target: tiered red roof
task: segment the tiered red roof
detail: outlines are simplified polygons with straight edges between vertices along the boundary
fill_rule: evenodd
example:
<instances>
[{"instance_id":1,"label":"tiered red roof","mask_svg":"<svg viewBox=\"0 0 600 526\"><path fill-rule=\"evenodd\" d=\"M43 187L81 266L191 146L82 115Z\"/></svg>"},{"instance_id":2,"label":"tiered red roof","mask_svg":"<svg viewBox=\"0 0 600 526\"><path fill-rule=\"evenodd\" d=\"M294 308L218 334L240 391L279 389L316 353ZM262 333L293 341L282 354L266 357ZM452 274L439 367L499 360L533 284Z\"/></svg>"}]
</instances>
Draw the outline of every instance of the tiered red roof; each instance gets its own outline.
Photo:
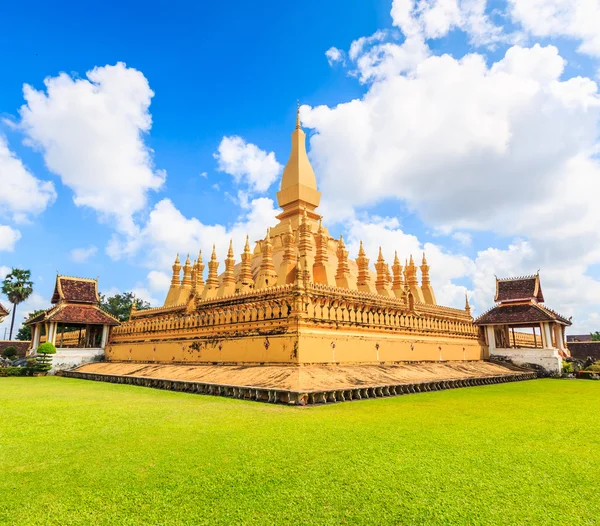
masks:
<instances>
[{"instance_id":1,"label":"tiered red roof","mask_svg":"<svg viewBox=\"0 0 600 526\"><path fill-rule=\"evenodd\" d=\"M475 325L529 325L552 321L571 326L571 320L540 304L544 301L540 283L539 274L536 275L516 278L496 279L496 291L495 300L498 304L474 320Z\"/></svg>"},{"instance_id":2,"label":"tiered red roof","mask_svg":"<svg viewBox=\"0 0 600 526\"><path fill-rule=\"evenodd\" d=\"M65 276L57 276L54 292L50 303L56 304L61 301L65 301L73 303L78 303L97 304L100 300L97 288L97 280L86 278L80 278Z\"/></svg>"},{"instance_id":3,"label":"tiered red roof","mask_svg":"<svg viewBox=\"0 0 600 526\"><path fill-rule=\"evenodd\" d=\"M99 305L100 299L97 288L97 280L85 278L79 278L64 276L57 276L54 292L51 302L55 305L36 316L27 320L26 325L32 325L37 323L54 322L69 324L112 325L119 325L118 319L104 311Z\"/></svg>"},{"instance_id":4,"label":"tiered red roof","mask_svg":"<svg viewBox=\"0 0 600 526\"><path fill-rule=\"evenodd\" d=\"M496 279L496 293L494 301L498 303L517 301L522 301L534 299L539 303L543 303L544 299L539 278L539 274L535 275L515 278Z\"/></svg>"}]
</instances>

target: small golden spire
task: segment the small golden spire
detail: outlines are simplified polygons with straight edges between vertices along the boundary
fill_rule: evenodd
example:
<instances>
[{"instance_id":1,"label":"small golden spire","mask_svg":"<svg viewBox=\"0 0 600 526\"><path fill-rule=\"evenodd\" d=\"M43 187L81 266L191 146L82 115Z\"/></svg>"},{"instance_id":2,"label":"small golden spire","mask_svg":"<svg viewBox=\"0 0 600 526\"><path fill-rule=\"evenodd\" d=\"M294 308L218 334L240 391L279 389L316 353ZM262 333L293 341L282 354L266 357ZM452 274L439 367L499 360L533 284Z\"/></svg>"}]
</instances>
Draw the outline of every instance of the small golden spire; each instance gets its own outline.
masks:
<instances>
[{"instance_id":1,"label":"small golden spire","mask_svg":"<svg viewBox=\"0 0 600 526\"><path fill-rule=\"evenodd\" d=\"M343 236L344 235L340 234L339 245L340 247L345 248L344 239L343 241Z\"/></svg>"},{"instance_id":2,"label":"small golden spire","mask_svg":"<svg viewBox=\"0 0 600 526\"><path fill-rule=\"evenodd\" d=\"M300 103L298 99L297 101L297 106L296 125L296 129L301 129L300 112Z\"/></svg>"},{"instance_id":3,"label":"small golden spire","mask_svg":"<svg viewBox=\"0 0 600 526\"><path fill-rule=\"evenodd\" d=\"M384 261L383 254L382 255L382 250L381 245L379 248L378 261Z\"/></svg>"},{"instance_id":4,"label":"small golden spire","mask_svg":"<svg viewBox=\"0 0 600 526\"><path fill-rule=\"evenodd\" d=\"M232 239L230 239L230 242L227 256L230 258L233 258L234 256L232 244Z\"/></svg>"},{"instance_id":5,"label":"small golden spire","mask_svg":"<svg viewBox=\"0 0 600 526\"><path fill-rule=\"evenodd\" d=\"M250 252L249 237L247 234L246 239L244 250L244 252Z\"/></svg>"},{"instance_id":6,"label":"small golden spire","mask_svg":"<svg viewBox=\"0 0 600 526\"><path fill-rule=\"evenodd\" d=\"M470 316L470 305L468 299L468 295L469 294L465 293L465 310Z\"/></svg>"},{"instance_id":7,"label":"small golden spire","mask_svg":"<svg viewBox=\"0 0 600 526\"><path fill-rule=\"evenodd\" d=\"M396 250L394 256L394 260L393 264L395 265L399 265L400 263L397 253L397 251Z\"/></svg>"},{"instance_id":8,"label":"small golden spire","mask_svg":"<svg viewBox=\"0 0 600 526\"><path fill-rule=\"evenodd\" d=\"M180 263L179 254L177 253L175 261L175 265L180 265Z\"/></svg>"},{"instance_id":9,"label":"small golden spire","mask_svg":"<svg viewBox=\"0 0 600 526\"><path fill-rule=\"evenodd\" d=\"M422 261L422 265L427 265L427 262L425 252L423 252Z\"/></svg>"},{"instance_id":10,"label":"small golden spire","mask_svg":"<svg viewBox=\"0 0 600 526\"><path fill-rule=\"evenodd\" d=\"M211 256L211 260L216 261L217 258L216 253L216 246L217 245L213 244L213 248Z\"/></svg>"},{"instance_id":11,"label":"small golden spire","mask_svg":"<svg viewBox=\"0 0 600 526\"><path fill-rule=\"evenodd\" d=\"M366 255L364 250L362 240L361 240L358 254L359 256L364 257Z\"/></svg>"}]
</instances>

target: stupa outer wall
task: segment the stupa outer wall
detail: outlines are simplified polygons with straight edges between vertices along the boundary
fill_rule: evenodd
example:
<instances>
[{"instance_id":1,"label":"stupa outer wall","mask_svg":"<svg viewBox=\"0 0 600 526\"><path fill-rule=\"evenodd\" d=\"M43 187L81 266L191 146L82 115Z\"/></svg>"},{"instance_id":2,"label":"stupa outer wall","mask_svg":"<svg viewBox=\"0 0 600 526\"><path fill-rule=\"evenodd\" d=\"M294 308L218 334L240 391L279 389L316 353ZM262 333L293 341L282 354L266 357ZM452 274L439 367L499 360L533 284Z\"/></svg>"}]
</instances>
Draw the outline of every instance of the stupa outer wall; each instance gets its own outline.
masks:
<instances>
[{"instance_id":1,"label":"stupa outer wall","mask_svg":"<svg viewBox=\"0 0 600 526\"><path fill-rule=\"evenodd\" d=\"M417 361L480 360L487 357L487 350L471 318L464 310L416 303L412 311L403 300L309 284L305 287L294 285L271 288L209 301L192 302L187 306L152 309L138 312L133 319L113 331L106 352L108 361L129 361L171 363L246 363L250 364L363 363L375 364L383 362Z\"/></svg>"}]
</instances>

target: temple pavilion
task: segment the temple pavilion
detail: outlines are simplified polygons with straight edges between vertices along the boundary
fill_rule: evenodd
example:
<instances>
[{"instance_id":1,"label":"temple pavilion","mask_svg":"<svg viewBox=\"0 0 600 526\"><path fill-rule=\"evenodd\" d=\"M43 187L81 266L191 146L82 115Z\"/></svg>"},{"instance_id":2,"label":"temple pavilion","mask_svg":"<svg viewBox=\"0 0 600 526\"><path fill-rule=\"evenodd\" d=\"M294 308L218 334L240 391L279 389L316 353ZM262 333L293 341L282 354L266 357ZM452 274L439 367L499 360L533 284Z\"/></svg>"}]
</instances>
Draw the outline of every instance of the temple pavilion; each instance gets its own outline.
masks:
<instances>
[{"instance_id":1,"label":"temple pavilion","mask_svg":"<svg viewBox=\"0 0 600 526\"><path fill-rule=\"evenodd\" d=\"M119 325L119 321L100 307L100 298L98 292L98 283L96 279L92 279L57 275L53 294L51 300L53 306L38 315L27 320L25 324L31 327L32 337L30 353L34 353L42 340L51 342L59 349L67 349L71 351L81 351L86 350L103 353L109 337L109 333L111 328Z\"/></svg>"},{"instance_id":2,"label":"temple pavilion","mask_svg":"<svg viewBox=\"0 0 600 526\"><path fill-rule=\"evenodd\" d=\"M516 278L496 279L496 292L494 300L497 304L474 321L475 325L483 327L485 331L485 336L490 355L508 358L515 363L538 364L549 370L561 371L562 359L569 355L565 342L565 329L572 322L544 305L544 300L539 274Z\"/></svg>"}]
</instances>

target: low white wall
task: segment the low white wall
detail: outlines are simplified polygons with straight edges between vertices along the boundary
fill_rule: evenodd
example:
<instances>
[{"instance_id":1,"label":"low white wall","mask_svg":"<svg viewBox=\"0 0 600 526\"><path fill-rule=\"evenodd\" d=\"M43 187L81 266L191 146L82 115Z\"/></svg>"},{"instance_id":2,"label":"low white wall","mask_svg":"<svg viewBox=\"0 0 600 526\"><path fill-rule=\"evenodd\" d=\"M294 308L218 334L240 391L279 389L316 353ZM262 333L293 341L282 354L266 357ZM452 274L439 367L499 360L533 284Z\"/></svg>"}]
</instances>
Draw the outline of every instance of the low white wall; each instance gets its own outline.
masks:
<instances>
[{"instance_id":1,"label":"low white wall","mask_svg":"<svg viewBox=\"0 0 600 526\"><path fill-rule=\"evenodd\" d=\"M104 356L104 349L96 348L91 349L57 349L56 354L52 355L52 368L49 374L54 374L59 371L76 367L86 363L97 361Z\"/></svg>"},{"instance_id":2,"label":"low white wall","mask_svg":"<svg viewBox=\"0 0 600 526\"><path fill-rule=\"evenodd\" d=\"M523 348L519 349L505 348L497 348L491 352L492 356L500 356L510 360L516 365L536 364L540 366L550 373L562 372L562 359L559 354L557 349L531 349Z\"/></svg>"}]
</instances>

